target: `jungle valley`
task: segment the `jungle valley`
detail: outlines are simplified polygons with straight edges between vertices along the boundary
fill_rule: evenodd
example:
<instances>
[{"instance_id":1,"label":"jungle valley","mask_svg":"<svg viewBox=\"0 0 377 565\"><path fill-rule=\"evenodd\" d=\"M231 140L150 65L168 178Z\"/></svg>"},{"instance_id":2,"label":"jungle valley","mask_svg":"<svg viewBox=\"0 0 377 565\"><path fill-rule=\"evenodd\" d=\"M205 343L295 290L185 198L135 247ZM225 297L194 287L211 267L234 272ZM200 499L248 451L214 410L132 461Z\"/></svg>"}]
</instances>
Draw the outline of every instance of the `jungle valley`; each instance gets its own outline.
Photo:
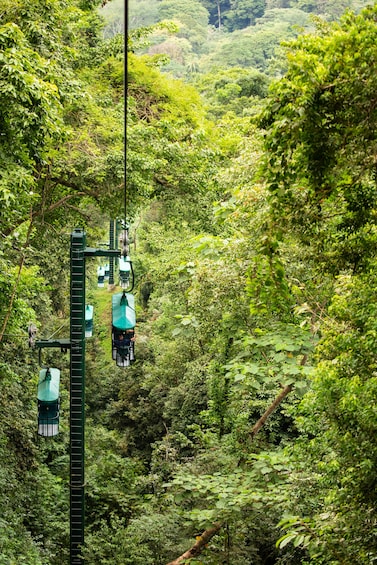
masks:
<instances>
[{"instance_id":1,"label":"jungle valley","mask_svg":"<svg viewBox=\"0 0 377 565\"><path fill-rule=\"evenodd\" d=\"M84 230L89 248L109 248L109 226L114 219L129 225L128 253L132 259L136 319L135 360L127 367L118 366L112 355L112 295L122 290L115 260L114 284L98 285L98 269L105 261L95 255L86 261L86 301L94 306L93 335L85 339L85 543L80 549L80 563L95 565L367 565L377 562L377 481L377 72L377 5L351 0L130 0L127 11L123 0L0 0L0 565L69 565L70 554L70 352L35 347L35 340L67 339L70 329L70 239L75 229ZM59 434L47 438L38 433L37 387L42 366L60 369Z\"/></svg>"}]
</instances>

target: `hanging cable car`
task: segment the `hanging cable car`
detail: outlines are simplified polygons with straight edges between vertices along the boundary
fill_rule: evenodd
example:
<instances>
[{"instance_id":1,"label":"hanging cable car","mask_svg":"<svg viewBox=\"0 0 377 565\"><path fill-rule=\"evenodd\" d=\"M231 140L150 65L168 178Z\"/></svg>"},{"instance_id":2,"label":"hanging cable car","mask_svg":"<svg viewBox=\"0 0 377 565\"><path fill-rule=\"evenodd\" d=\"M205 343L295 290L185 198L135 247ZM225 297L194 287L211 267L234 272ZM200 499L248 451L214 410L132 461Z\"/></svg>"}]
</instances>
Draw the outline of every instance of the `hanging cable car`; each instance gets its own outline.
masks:
<instances>
[{"instance_id":1,"label":"hanging cable car","mask_svg":"<svg viewBox=\"0 0 377 565\"><path fill-rule=\"evenodd\" d=\"M105 280L108 280L110 275L110 267L109 263L107 263L104 268L104 272Z\"/></svg>"},{"instance_id":2,"label":"hanging cable car","mask_svg":"<svg viewBox=\"0 0 377 565\"><path fill-rule=\"evenodd\" d=\"M131 260L129 256L128 255L124 257L122 255L119 260L119 269L120 285L122 288L126 288L129 284L130 283L131 267Z\"/></svg>"},{"instance_id":3,"label":"hanging cable car","mask_svg":"<svg viewBox=\"0 0 377 565\"><path fill-rule=\"evenodd\" d=\"M45 368L40 371L39 376L37 397L38 401L38 434L45 437L52 437L57 435L59 431L59 415L60 407L59 396L60 370L56 368Z\"/></svg>"},{"instance_id":4,"label":"hanging cable car","mask_svg":"<svg viewBox=\"0 0 377 565\"><path fill-rule=\"evenodd\" d=\"M86 305L85 314L85 338L92 337L93 333L93 317L94 307L91 305Z\"/></svg>"},{"instance_id":5,"label":"hanging cable car","mask_svg":"<svg viewBox=\"0 0 377 565\"><path fill-rule=\"evenodd\" d=\"M104 287L105 275L105 269L103 266L99 266L97 269L97 283L100 288Z\"/></svg>"},{"instance_id":6,"label":"hanging cable car","mask_svg":"<svg viewBox=\"0 0 377 565\"><path fill-rule=\"evenodd\" d=\"M121 293L117 293L112 296L112 354L113 360L116 360L117 365L121 367L126 367L133 363L135 359L134 347L136 319L135 310L135 299L133 295L124 291Z\"/></svg>"}]
</instances>

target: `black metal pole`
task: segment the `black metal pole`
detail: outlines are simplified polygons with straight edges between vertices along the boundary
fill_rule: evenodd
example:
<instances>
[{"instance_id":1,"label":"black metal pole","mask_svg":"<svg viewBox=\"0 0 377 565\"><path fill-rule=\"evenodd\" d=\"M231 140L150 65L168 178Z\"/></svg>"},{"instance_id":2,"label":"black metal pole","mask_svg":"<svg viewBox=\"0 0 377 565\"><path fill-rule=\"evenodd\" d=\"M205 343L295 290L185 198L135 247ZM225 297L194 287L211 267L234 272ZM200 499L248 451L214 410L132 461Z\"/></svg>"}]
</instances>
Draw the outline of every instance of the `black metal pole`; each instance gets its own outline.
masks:
<instances>
[{"instance_id":1,"label":"black metal pole","mask_svg":"<svg viewBox=\"0 0 377 565\"><path fill-rule=\"evenodd\" d=\"M115 227L114 229L115 220L110 220L109 237L109 249L114 251L115 247L114 235ZM109 285L114 285L114 258L115 257L111 256L109 262Z\"/></svg>"},{"instance_id":2,"label":"black metal pole","mask_svg":"<svg viewBox=\"0 0 377 565\"><path fill-rule=\"evenodd\" d=\"M70 366L70 565L81 565L85 562L81 556L81 549L84 543L85 494L84 492L85 476L85 345L85 243L86 237L84 231L76 228L71 236L70 327L70 341L71 345Z\"/></svg>"},{"instance_id":3,"label":"black metal pole","mask_svg":"<svg viewBox=\"0 0 377 565\"><path fill-rule=\"evenodd\" d=\"M70 262L70 339L53 342L40 342L39 347L53 347L70 348L70 565L84 565L84 560L81 554L84 543L85 507L85 309L86 305L85 292L85 260L86 256L115 258L120 256L120 250L104 250L85 247L86 239L85 231L76 228L71 235Z\"/></svg>"}]
</instances>

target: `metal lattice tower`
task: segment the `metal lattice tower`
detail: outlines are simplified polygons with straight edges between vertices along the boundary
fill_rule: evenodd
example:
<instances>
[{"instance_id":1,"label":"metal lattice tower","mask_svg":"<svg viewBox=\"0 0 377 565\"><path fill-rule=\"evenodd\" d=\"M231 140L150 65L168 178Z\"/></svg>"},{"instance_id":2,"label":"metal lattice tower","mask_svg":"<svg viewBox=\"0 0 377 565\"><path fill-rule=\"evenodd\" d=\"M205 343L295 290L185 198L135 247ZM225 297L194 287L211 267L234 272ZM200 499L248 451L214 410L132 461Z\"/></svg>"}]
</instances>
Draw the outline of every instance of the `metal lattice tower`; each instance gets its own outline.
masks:
<instances>
[{"instance_id":1,"label":"metal lattice tower","mask_svg":"<svg viewBox=\"0 0 377 565\"><path fill-rule=\"evenodd\" d=\"M115 249L115 220L110 220L109 231L109 249L111 250ZM114 285L114 257L110 257L109 264L109 285Z\"/></svg>"},{"instance_id":2,"label":"metal lattice tower","mask_svg":"<svg viewBox=\"0 0 377 565\"><path fill-rule=\"evenodd\" d=\"M71 302L70 335L71 349L70 372L70 565L80 565L85 563L80 555L84 540L85 494L84 490L85 476L85 435L84 431L85 421L85 253L85 233L77 228L71 235Z\"/></svg>"}]
</instances>

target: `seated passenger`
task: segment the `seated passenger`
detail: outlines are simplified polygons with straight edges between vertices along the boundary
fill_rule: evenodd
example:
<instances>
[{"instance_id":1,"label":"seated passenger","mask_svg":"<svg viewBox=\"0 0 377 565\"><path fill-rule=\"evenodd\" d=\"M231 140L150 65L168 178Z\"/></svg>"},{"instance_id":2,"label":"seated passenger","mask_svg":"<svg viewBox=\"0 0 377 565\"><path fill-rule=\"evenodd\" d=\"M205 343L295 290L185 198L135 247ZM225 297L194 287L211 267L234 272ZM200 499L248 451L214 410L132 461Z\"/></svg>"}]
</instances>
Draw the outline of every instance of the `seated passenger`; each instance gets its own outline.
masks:
<instances>
[{"instance_id":1,"label":"seated passenger","mask_svg":"<svg viewBox=\"0 0 377 565\"><path fill-rule=\"evenodd\" d=\"M114 342L114 344L116 348L121 348L126 346L125 339L125 337L123 333L119 333L121 334L115 335Z\"/></svg>"},{"instance_id":2,"label":"seated passenger","mask_svg":"<svg viewBox=\"0 0 377 565\"><path fill-rule=\"evenodd\" d=\"M135 340L134 330L132 329L128 329L125 333L125 341L127 346L130 346L132 341L133 343Z\"/></svg>"},{"instance_id":3,"label":"seated passenger","mask_svg":"<svg viewBox=\"0 0 377 565\"><path fill-rule=\"evenodd\" d=\"M115 337L114 341L115 347L120 348L130 347L131 343L135 340L134 331L133 329L129 329L124 332L119 334Z\"/></svg>"}]
</instances>

